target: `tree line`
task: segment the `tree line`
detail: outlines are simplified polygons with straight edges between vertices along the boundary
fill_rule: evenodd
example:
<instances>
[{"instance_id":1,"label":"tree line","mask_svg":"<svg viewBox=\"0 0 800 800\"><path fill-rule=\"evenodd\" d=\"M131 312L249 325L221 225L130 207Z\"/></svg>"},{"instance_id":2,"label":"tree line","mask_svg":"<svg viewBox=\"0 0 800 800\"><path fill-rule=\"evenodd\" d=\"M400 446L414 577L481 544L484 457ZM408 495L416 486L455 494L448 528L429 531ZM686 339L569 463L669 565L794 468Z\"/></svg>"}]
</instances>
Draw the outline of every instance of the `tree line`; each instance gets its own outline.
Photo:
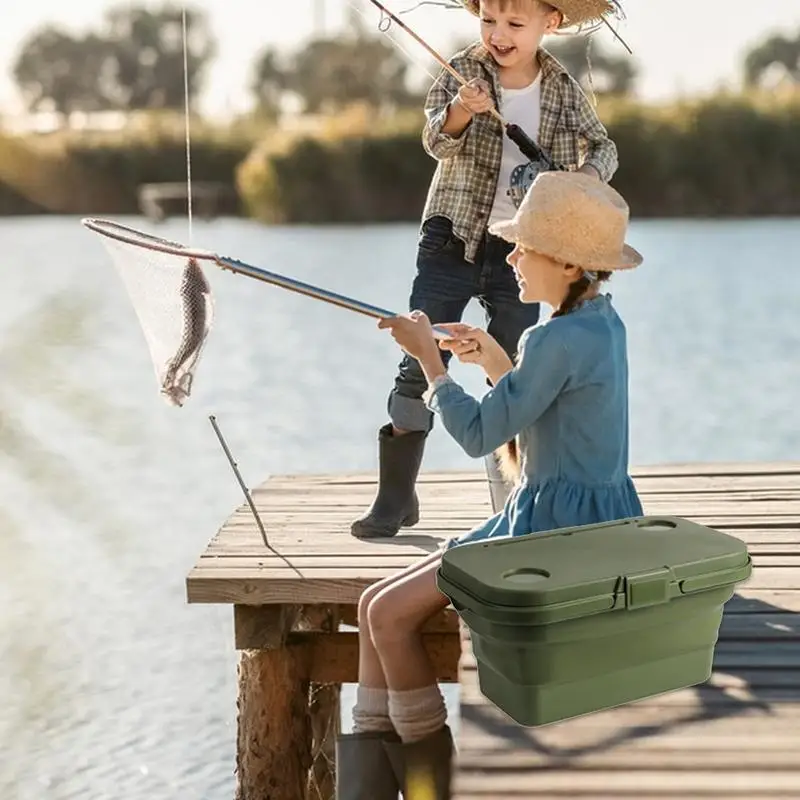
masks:
<instances>
[{"instance_id":1,"label":"tree line","mask_svg":"<svg viewBox=\"0 0 800 800\"><path fill-rule=\"evenodd\" d=\"M29 112L52 111L67 119L73 112L180 110L184 108L183 10L168 1L159 7L125 4L110 8L95 27L75 34L52 23L36 30L22 43L13 66L13 77ZM359 15L352 10L344 30L333 37L314 37L288 53L264 47L252 64L250 91L258 114L275 119L290 99L302 113L334 113L356 102L387 112L420 106L426 89L410 85L411 64L381 32L368 29ZM585 87L597 94L629 95L635 92L638 71L634 59L607 52L593 43L589 62L586 38L575 36L555 40L547 46ZM742 67L744 85L755 88L776 77L800 84L800 30L796 36L772 34L747 52ZM219 47L207 16L201 9L186 7L189 107L195 106Z\"/></svg>"}]
</instances>

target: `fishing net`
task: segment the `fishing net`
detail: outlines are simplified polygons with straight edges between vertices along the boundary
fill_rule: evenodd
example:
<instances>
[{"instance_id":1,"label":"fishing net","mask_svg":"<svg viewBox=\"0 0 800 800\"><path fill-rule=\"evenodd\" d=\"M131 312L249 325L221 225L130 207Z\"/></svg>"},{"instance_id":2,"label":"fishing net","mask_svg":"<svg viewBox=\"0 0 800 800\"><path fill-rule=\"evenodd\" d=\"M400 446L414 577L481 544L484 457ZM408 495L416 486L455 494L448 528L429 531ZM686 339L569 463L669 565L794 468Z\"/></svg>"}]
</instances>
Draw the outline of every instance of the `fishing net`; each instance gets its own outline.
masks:
<instances>
[{"instance_id":1,"label":"fishing net","mask_svg":"<svg viewBox=\"0 0 800 800\"><path fill-rule=\"evenodd\" d=\"M108 220L88 218L81 221L84 226L99 234L127 290L148 346L162 397L172 405L182 406L190 395L193 379L214 320L214 303L210 287L199 262L210 262L219 268L240 274L377 319L394 317L394 312L209 251L189 247ZM436 324L433 329L434 338L447 338L451 333Z\"/></svg>"},{"instance_id":2,"label":"fishing net","mask_svg":"<svg viewBox=\"0 0 800 800\"><path fill-rule=\"evenodd\" d=\"M211 253L189 249L178 243L150 235L107 220L87 219L82 222L89 229L100 234L103 243L126 289L147 343L162 397L171 405L182 406L190 395L195 373L214 320L214 302L210 286L200 266L199 259L215 259Z\"/></svg>"}]
</instances>

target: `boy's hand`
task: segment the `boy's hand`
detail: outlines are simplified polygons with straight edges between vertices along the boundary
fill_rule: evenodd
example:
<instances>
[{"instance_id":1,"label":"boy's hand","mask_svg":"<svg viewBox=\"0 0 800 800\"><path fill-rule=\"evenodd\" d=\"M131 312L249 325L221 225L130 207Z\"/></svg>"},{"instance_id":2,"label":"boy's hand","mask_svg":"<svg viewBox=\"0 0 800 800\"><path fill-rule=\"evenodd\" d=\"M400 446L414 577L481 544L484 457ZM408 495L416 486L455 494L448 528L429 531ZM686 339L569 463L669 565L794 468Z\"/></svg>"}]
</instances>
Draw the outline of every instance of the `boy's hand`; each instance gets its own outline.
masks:
<instances>
[{"instance_id":1,"label":"boy's hand","mask_svg":"<svg viewBox=\"0 0 800 800\"><path fill-rule=\"evenodd\" d=\"M472 79L467 85L460 88L456 97L457 102L471 115L487 112L491 110L494 106L491 94L491 88L486 81L479 79Z\"/></svg>"}]
</instances>

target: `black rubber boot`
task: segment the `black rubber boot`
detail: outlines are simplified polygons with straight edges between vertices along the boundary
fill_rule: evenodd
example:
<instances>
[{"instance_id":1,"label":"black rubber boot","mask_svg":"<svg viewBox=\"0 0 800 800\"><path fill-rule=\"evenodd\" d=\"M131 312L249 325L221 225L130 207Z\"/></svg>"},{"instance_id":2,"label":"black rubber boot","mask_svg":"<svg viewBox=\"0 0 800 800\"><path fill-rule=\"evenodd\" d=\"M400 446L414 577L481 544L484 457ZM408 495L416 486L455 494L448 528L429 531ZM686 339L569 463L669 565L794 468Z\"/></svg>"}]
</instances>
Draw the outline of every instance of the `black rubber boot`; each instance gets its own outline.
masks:
<instances>
[{"instance_id":1,"label":"black rubber boot","mask_svg":"<svg viewBox=\"0 0 800 800\"><path fill-rule=\"evenodd\" d=\"M377 494L367 514L351 523L351 534L358 538L377 538L394 536L401 527L415 526L419 520L419 506L415 486L422 460L427 432L411 432L398 436L392 436L392 425L388 424L379 429L379 477Z\"/></svg>"},{"instance_id":2,"label":"black rubber boot","mask_svg":"<svg viewBox=\"0 0 800 800\"><path fill-rule=\"evenodd\" d=\"M401 788L384 746L386 744L400 743L399 737L392 733L355 733L337 736L336 745L335 796L336 800L398 800Z\"/></svg>"},{"instance_id":3,"label":"black rubber boot","mask_svg":"<svg viewBox=\"0 0 800 800\"><path fill-rule=\"evenodd\" d=\"M420 741L409 744L388 740L383 743L399 786L405 798L418 796L438 800L450 800L454 750L452 734L449 726L445 725L442 729Z\"/></svg>"}]
</instances>

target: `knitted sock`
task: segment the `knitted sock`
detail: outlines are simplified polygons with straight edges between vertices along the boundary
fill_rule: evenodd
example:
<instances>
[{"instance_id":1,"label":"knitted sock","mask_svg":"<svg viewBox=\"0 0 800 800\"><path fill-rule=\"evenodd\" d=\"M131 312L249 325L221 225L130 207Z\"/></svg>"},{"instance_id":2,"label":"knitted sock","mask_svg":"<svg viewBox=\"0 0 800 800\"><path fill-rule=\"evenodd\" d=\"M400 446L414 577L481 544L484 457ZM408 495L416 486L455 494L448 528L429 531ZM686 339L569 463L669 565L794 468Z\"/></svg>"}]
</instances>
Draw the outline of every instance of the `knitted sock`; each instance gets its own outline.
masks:
<instances>
[{"instance_id":1,"label":"knitted sock","mask_svg":"<svg viewBox=\"0 0 800 800\"><path fill-rule=\"evenodd\" d=\"M389 715L398 735L404 743L419 741L443 728L447 719L447 711L442 694L437 684L421 688L404 691L389 691Z\"/></svg>"},{"instance_id":2,"label":"knitted sock","mask_svg":"<svg viewBox=\"0 0 800 800\"><path fill-rule=\"evenodd\" d=\"M375 688L358 685L356 703L353 710L353 729L354 733L373 732L389 732L394 730L389 714L388 690L384 688Z\"/></svg>"}]
</instances>

